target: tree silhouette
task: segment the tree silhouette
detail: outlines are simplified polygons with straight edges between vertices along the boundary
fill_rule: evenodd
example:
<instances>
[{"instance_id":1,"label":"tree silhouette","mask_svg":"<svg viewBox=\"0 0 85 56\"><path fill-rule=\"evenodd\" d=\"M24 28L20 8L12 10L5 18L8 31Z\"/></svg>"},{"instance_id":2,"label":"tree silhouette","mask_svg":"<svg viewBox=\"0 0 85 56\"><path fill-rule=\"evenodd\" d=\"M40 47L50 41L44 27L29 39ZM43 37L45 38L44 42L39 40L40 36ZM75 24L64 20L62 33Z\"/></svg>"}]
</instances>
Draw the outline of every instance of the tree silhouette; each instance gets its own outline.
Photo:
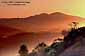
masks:
<instances>
[{"instance_id":1,"label":"tree silhouette","mask_svg":"<svg viewBox=\"0 0 85 56\"><path fill-rule=\"evenodd\" d=\"M20 56L28 56L28 51L26 45L22 44L24 45L21 45L19 52Z\"/></svg>"},{"instance_id":2,"label":"tree silhouette","mask_svg":"<svg viewBox=\"0 0 85 56\"><path fill-rule=\"evenodd\" d=\"M77 24L78 26L78 22L72 22L73 26L73 28L77 29L78 28Z\"/></svg>"}]
</instances>

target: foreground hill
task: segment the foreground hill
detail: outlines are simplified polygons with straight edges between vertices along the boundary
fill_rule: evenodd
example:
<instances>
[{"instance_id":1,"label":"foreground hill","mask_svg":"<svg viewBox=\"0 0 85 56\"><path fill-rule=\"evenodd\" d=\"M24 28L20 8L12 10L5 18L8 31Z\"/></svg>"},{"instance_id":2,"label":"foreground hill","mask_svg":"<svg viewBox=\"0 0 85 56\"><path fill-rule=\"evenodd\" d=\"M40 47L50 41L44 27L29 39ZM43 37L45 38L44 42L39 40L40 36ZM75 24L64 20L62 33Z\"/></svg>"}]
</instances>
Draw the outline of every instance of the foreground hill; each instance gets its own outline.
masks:
<instances>
[{"instance_id":1,"label":"foreground hill","mask_svg":"<svg viewBox=\"0 0 85 56\"><path fill-rule=\"evenodd\" d=\"M60 54L60 56L85 56L85 27L79 28L80 29L74 30L70 32L70 35L67 36L68 37L66 40L68 41L66 41L67 43L65 44L65 47L67 47L66 50L62 54ZM69 36L69 37L68 36Z\"/></svg>"}]
</instances>

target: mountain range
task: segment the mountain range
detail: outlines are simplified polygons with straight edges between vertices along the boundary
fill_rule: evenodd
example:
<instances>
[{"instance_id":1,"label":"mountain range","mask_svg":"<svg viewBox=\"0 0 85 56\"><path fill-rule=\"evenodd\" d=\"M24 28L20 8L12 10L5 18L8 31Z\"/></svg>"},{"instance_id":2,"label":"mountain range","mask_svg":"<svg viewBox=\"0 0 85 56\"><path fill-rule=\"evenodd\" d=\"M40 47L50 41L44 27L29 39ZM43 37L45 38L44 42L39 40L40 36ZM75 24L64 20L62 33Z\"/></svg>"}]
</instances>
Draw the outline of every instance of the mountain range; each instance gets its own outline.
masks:
<instances>
[{"instance_id":1,"label":"mountain range","mask_svg":"<svg viewBox=\"0 0 85 56\"><path fill-rule=\"evenodd\" d=\"M6 25L13 28L19 29L23 31L30 32L58 32L62 30L63 29L67 29L69 27L69 23L70 25L73 21L77 21L78 22L83 20L85 20L81 18L76 16L67 15L63 13L59 12L57 12L49 14L45 13L41 13L41 14L28 17L22 18L11 18L7 19L9 18L5 19L7 18L0 19L0 24Z\"/></svg>"}]
</instances>

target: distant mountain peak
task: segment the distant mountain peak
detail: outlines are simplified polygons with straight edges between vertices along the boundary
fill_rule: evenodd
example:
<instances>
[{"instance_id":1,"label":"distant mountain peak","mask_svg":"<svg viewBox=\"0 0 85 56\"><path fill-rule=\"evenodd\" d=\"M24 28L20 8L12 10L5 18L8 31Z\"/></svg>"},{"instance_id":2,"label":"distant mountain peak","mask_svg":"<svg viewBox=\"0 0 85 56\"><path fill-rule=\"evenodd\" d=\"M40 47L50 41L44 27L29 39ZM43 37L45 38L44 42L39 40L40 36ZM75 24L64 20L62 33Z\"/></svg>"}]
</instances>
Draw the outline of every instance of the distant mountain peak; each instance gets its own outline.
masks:
<instances>
[{"instance_id":1,"label":"distant mountain peak","mask_svg":"<svg viewBox=\"0 0 85 56\"><path fill-rule=\"evenodd\" d=\"M42 13L39 15L48 15L48 13Z\"/></svg>"},{"instance_id":2,"label":"distant mountain peak","mask_svg":"<svg viewBox=\"0 0 85 56\"><path fill-rule=\"evenodd\" d=\"M50 14L51 15L67 15L61 12L55 12Z\"/></svg>"}]
</instances>

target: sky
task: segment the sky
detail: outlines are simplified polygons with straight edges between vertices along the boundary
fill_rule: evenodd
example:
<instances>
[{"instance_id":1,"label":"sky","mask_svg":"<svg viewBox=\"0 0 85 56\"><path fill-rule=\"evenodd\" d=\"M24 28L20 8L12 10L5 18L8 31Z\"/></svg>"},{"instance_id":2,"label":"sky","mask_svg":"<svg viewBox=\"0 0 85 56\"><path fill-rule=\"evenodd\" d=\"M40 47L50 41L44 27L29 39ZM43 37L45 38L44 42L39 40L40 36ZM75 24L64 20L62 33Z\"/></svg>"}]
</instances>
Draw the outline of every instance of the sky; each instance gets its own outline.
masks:
<instances>
[{"instance_id":1,"label":"sky","mask_svg":"<svg viewBox=\"0 0 85 56\"><path fill-rule=\"evenodd\" d=\"M13 18L18 17L26 17L31 16L36 14L45 13L60 12L64 12L64 13L76 16L79 16L84 18L85 16L85 7L84 9L85 2L84 4L85 0L13 0L16 1L22 1L31 2L31 3L24 5L16 5L18 6L14 5L8 5L1 3L0 4L0 17L2 18L6 17L4 18L9 17L15 17ZM8 1L14 1L12 0L6 0L6 3ZM0 0L1 1L5 1L5 0Z\"/></svg>"}]
</instances>

